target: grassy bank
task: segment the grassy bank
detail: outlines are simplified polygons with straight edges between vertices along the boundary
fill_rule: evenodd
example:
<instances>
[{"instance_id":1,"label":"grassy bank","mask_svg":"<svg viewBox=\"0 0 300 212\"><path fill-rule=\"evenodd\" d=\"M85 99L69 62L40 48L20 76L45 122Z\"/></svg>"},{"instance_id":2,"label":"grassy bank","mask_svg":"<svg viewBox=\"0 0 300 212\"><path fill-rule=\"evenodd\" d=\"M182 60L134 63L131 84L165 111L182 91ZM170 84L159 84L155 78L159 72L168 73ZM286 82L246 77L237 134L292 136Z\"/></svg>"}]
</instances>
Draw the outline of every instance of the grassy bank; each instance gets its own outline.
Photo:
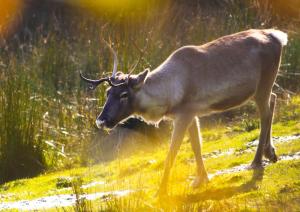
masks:
<instances>
[{"instance_id":1,"label":"grassy bank","mask_svg":"<svg viewBox=\"0 0 300 212\"><path fill-rule=\"evenodd\" d=\"M132 193L124 197L117 197L111 196L92 201L86 201L87 209L97 210L101 209L114 211L167 210L193 210L208 209L212 211L223 209L227 211L234 210L282 210L297 211L299 196L299 160L283 161L267 166L264 171L258 172L251 170L246 170L235 173L229 173L216 176L207 185L195 190L191 189L189 185L195 173L195 164L189 143L186 139L182 147L173 170L170 182L170 196L160 202L155 196L163 170L163 163L169 145L162 145L149 152L142 152L128 158L122 158L110 163L83 168L72 169L65 171L49 173L35 178L13 181L1 186L1 201L11 201L31 199L53 195L73 193L71 189L66 189L62 187L68 187L80 177L80 185L95 182L105 182L82 190L78 193L85 194L109 191L132 190ZM247 151L246 144L257 137L258 131L236 134L224 126L218 126L217 135L222 138L214 140L206 139L204 143L204 149L205 163L207 170L210 174L221 170L231 168L243 164L250 164L255 152ZM299 139L276 145L279 155L285 155L300 152ZM299 131L299 124L292 122L287 126L275 125L274 130L274 135L290 135L289 132ZM218 156L215 151L225 152L235 148L232 154ZM59 186L62 179L69 179L71 183ZM56 208L50 210L77 210L74 208ZM209 130L205 130L203 135L210 134Z\"/></svg>"},{"instance_id":2,"label":"grassy bank","mask_svg":"<svg viewBox=\"0 0 300 212\"><path fill-rule=\"evenodd\" d=\"M93 201L81 200L77 206L52 208L51 211L77 210L140 211L172 211L176 210L193 211L205 210L210 211L223 210L227 211L238 210L264 210L295 211L299 210L300 180L300 164L299 159L289 160L281 160L274 164L267 165L264 170L257 171L249 170L233 171L214 176L208 184L198 189L191 189L190 184L195 174L195 164L188 138L186 137L182 146L171 175L169 196L159 201L155 196L163 170L163 166L168 148L168 141L154 147L150 150L141 150L129 157L120 157L114 161L84 168L75 168L63 171L46 173L35 178L13 181L5 184L0 187L2 202L6 202L43 197L60 194L69 194L75 192L79 194L87 194L100 192L129 190L133 192L122 197L114 197L114 195L107 195ZM228 124L217 124L212 128L203 128L203 152L206 168L209 174L216 173L221 170L231 169L242 164L249 164L253 158L256 146L248 145L257 138L260 132L256 129L246 132L240 122L233 122ZM275 137L282 136L296 135L300 132L299 117L299 106L293 111L297 118L279 121L273 125L273 136L277 152L280 156L293 154L300 151L300 138L283 142L277 141ZM86 185L94 182L99 182L90 187L74 190L74 186ZM299 98L294 98L289 107L299 104ZM285 111L286 107L278 109Z\"/></svg>"}]
</instances>

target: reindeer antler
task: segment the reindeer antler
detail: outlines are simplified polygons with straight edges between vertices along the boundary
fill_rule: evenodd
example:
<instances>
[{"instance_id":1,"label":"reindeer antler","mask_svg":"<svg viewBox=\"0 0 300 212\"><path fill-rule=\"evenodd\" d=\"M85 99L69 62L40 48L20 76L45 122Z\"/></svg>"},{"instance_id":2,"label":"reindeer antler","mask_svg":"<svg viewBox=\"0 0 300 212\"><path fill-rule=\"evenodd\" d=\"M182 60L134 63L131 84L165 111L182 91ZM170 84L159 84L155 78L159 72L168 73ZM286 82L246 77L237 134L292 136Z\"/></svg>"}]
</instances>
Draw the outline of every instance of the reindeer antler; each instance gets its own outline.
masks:
<instances>
[{"instance_id":1,"label":"reindeer antler","mask_svg":"<svg viewBox=\"0 0 300 212\"><path fill-rule=\"evenodd\" d=\"M80 71L80 75L81 79L90 84L90 86L89 88L93 90L94 89L100 84L103 82L107 82L110 86L114 87L122 85L128 83L127 81L125 82L120 83L116 84L112 82L112 79L114 79L116 75L117 72L118 60L116 51L112 48L111 43L111 42L108 43L107 41L103 39L103 36L100 36L102 42L105 43L113 55L114 61L113 69L111 77L106 77L96 80L89 79L83 76L83 75ZM138 65L142 59L148 47L149 41L149 39L147 39L147 41L146 46L142 49L139 48L136 43L132 40L133 45L137 48L140 53L140 55L137 61L134 65L130 67L128 75L128 79L129 77ZM106 25L103 27L102 27L103 29Z\"/></svg>"},{"instance_id":2,"label":"reindeer antler","mask_svg":"<svg viewBox=\"0 0 300 212\"><path fill-rule=\"evenodd\" d=\"M106 77L96 80L89 79L83 76L83 75L80 71L80 75L81 79L90 84L90 86L89 88L93 90L100 84L103 82L107 82L110 86L115 87L123 84L125 83L122 83L116 84L112 82L112 79L114 79L117 72L118 61L117 54L108 42L102 38L101 40L106 44L113 55L114 59L114 63L113 67L112 76L110 77Z\"/></svg>"},{"instance_id":3,"label":"reindeer antler","mask_svg":"<svg viewBox=\"0 0 300 212\"><path fill-rule=\"evenodd\" d=\"M135 69L138 65L142 59L147 49L148 49L149 39L147 38L146 40L147 42L144 48L142 49L140 49L136 43L132 40L131 40L136 49L140 52L140 55L137 61L134 65L130 67L128 74L130 76Z\"/></svg>"},{"instance_id":4,"label":"reindeer antler","mask_svg":"<svg viewBox=\"0 0 300 212\"><path fill-rule=\"evenodd\" d=\"M110 43L112 42L109 43L105 40L102 38L101 40L105 43L113 55L114 59L114 63L113 67L112 76L110 77L114 78L117 72L118 61L117 54L113 48L112 47Z\"/></svg>"}]
</instances>

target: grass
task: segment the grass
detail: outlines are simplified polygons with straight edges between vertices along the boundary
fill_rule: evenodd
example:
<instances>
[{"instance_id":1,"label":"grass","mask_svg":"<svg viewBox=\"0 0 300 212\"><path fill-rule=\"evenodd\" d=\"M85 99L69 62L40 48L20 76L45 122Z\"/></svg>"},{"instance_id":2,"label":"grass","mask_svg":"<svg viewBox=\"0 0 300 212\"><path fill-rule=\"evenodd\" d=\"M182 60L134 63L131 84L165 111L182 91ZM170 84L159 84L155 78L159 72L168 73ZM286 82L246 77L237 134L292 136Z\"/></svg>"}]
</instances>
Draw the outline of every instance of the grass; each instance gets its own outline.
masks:
<instances>
[{"instance_id":1,"label":"grass","mask_svg":"<svg viewBox=\"0 0 300 212\"><path fill-rule=\"evenodd\" d=\"M195 165L192 152L187 137L181 148L171 175L169 197L160 202L155 196L163 170L163 165L168 147L166 142L148 151L141 150L132 156L119 158L114 161L92 166L80 168L75 168L63 171L46 173L35 178L12 181L1 186L2 201L12 201L26 199L33 199L45 196L74 192L78 194L133 189L133 194L118 198L113 196L92 201L79 200L74 207L49 209L52 210L70 210L81 211L85 210L138 211L146 210L151 211L164 210L168 211L181 210L194 211L201 210L209 210L213 211L222 209L227 211L238 210L282 210L295 211L299 210L300 180L300 164L299 160L283 161L267 166L264 170L258 171L247 170L235 173L224 174L214 177L209 184L193 191L190 187L191 178L195 173ZM240 132L236 131L236 127L228 127L222 123L214 128L203 128L203 152L208 173L213 173L219 170L230 168L242 164L249 164L254 156L254 149L250 153L246 147L247 143L257 138L258 130ZM284 123L278 122L273 125L273 136L289 135L300 131L299 122L291 120ZM276 145L278 154L290 154L300 151L300 139ZM217 150L224 152L232 147L236 150L230 155L225 154L215 157L205 156ZM62 189L58 184L63 179L74 179L71 189ZM80 189L76 183L80 185L97 181L106 182L87 189ZM238 123L230 123L234 126ZM213 131L215 136L211 136Z\"/></svg>"},{"instance_id":2,"label":"grass","mask_svg":"<svg viewBox=\"0 0 300 212\"><path fill-rule=\"evenodd\" d=\"M33 95L30 88L29 79L22 70L20 66L16 64L15 58L11 58L11 60L6 71L6 78L0 83L0 121L1 125L0 132L0 183L1 183L21 177L32 176L38 173L46 168L45 159L42 152L43 146L42 140L43 136L40 110L41 104L38 97Z\"/></svg>"}]
</instances>

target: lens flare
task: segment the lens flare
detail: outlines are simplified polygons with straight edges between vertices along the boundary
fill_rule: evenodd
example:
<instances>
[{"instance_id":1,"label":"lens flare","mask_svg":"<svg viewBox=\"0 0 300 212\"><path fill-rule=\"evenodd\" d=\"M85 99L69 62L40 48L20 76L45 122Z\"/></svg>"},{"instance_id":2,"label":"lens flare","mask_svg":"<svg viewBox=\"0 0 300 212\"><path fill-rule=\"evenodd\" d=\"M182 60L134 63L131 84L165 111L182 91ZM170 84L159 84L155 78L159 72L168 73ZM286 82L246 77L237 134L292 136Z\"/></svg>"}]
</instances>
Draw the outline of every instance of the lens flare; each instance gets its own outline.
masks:
<instances>
[{"instance_id":1,"label":"lens flare","mask_svg":"<svg viewBox=\"0 0 300 212\"><path fill-rule=\"evenodd\" d=\"M16 27L21 19L22 15L23 7L24 5L23 0L1 0L0 3L0 36L1 42L9 36L16 28Z\"/></svg>"},{"instance_id":2,"label":"lens flare","mask_svg":"<svg viewBox=\"0 0 300 212\"><path fill-rule=\"evenodd\" d=\"M267 6L270 8L272 8L273 12L274 12L278 15L284 17L292 18L296 19L300 19L300 1L298 0L273 0L271 1L259 0L260 5L263 6Z\"/></svg>"},{"instance_id":3,"label":"lens flare","mask_svg":"<svg viewBox=\"0 0 300 212\"><path fill-rule=\"evenodd\" d=\"M137 19L142 18L144 14L145 16L145 11L149 11L149 9L154 8L154 7L162 4L161 2L157 0L153 1L137 0L67 0L63 2L65 2L72 5L78 6L87 10L95 13L102 16L106 15L110 16L114 18L126 18L126 17L134 15Z\"/></svg>"}]
</instances>

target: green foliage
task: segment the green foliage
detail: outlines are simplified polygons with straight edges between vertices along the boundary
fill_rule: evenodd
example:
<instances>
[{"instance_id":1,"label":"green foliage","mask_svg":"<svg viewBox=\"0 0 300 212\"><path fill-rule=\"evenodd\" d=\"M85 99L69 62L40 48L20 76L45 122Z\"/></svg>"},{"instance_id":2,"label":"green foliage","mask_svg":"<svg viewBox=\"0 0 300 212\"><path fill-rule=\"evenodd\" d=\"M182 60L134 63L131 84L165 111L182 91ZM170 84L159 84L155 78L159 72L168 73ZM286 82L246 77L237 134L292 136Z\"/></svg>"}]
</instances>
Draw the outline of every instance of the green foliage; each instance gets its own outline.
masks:
<instances>
[{"instance_id":1,"label":"green foliage","mask_svg":"<svg viewBox=\"0 0 300 212\"><path fill-rule=\"evenodd\" d=\"M284 50L283 58L282 63L281 72L279 73L279 77L278 81L284 88L288 88L293 90L294 91L299 92L300 90L300 86L299 88L300 82L300 34L298 33L294 33L290 35L287 47Z\"/></svg>"},{"instance_id":2,"label":"green foliage","mask_svg":"<svg viewBox=\"0 0 300 212\"><path fill-rule=\"evenodd\" d=\"M300 120L300 109L299 104L300 106L300 100L299 96L295 96L288 100L289 101L285 104L282 104L278 106L278 111L276 117L276 121L287 122L292 120L296 121Z\"/></svg>"},{"instance_id":3,"label":"green foliage","mask_svg":"<svg viewBox=\"0 0 300 212\"><path fill-rule=\"evenodd\" d=\"M76 199L75 205L74 207L74 211L79 212L93 211L90 201L87 200L83 198L80 196L84 194L82 187L81 189L82 183L82 179L79 177L77 177L73 179L72 184L72 188L74 195L75 193Z\"/></svg>"},{"instance_id":4,"label":"green foliage","mask_svg":"<svg viewBox=\"0 0 300 212\"><path fill-rule=\"evenodd\" d=\"M242 119L241 128L246 131L249 132L251 131L259 128L259 121L256 119L249 117L249 115L248 114L244 114L244 118Z\"/></svg>"},{"instance_id":5,"label":"green foliage","mask_svg":"<svg viewBox=\"0 0 300 212\"><path fill-rule=\"evenodd\" d=\"M59 188L64 188L71 187L72 185L72 178L68 177L59 177L58 179L57 177L56 187Z\"/></svg>"},{"instance_id":6,"label":"green foliage","mask_svg":"<svg viewBox=\"0 0 300 212\"><path fill-rule=\"evenodd\" d=\"M44 146L42 141L43 135L42 128L41 97L32 92L28 75L22 69L22 65L18 63L17 59L11 56L11 60L7 67L1 68L1 72L6 74L4 79L3 77L0 86L0 168L0 183L10 180L34 175L45 169L46 167L45 159L43 153L43 148Z\"/></svg>"}]
</instances>

